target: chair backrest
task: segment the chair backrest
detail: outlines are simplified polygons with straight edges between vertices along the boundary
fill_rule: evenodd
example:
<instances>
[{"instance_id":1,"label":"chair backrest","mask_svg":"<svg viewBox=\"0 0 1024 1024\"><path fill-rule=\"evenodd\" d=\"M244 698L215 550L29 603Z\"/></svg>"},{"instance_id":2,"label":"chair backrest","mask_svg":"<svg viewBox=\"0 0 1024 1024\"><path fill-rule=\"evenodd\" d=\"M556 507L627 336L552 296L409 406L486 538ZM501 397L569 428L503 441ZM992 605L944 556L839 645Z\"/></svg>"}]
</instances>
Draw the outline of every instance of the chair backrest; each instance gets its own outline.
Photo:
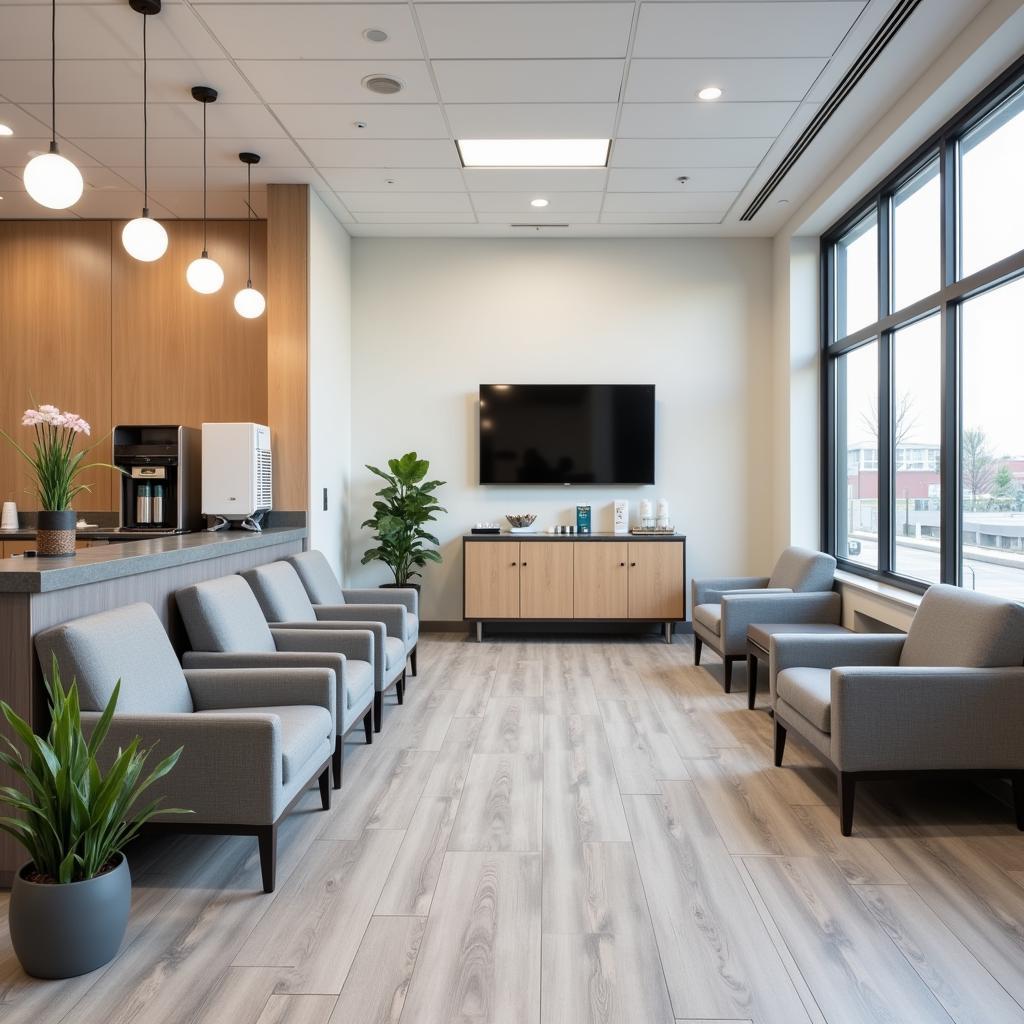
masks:
<instances>
[{"instance_id":1,"label":"chair backrest","mask_svg":"<svg viewBox=\"0 0 1024 1024\"><path fill-rule=\"evenodd\" d=\"M161 714L190 713L194 710L190 691L171 643L153 608L147 604L139 603L70 621L41 633L36 637L36 647L45 676L49 678L55 655L63 684L67 688L73 680L77 681L81 709L87 711L102 711L106 706L119 679L121 686L116 710L118 714Z\"/></svg>"},{"instance_id":2,"label":"chair backrest","mask_svg":"<svg viewBox=\"0 0 1024 1024\"><path fill-rule=\"evenodd\" d=\"M901 665L917 667L962 667L989 668L1019 666L1024 662L1024 606L1015 602L949 585L933 585L925 594L911 624L901 657Z\"/></svg>"},{"instance_id":3,"label":"chair backrest","mask_svg":"<svg viewBox=\"0 0 1024 1024\"><path fill-rule=\"evenodd\" d=\"M268 622L316 622L317 617L309 597L294 567L286 561L277 561L245 571L241 575L251 588Z\"/></svg>"},{"instance_id":4,"label":"chair backrest","mask_svg":"<svg viewBox=\"0 0 1024 1024\"><path fill-rule=\"evenodd\" d=\"M177 592L176 601L194 650L205 652L274 652L276 646L267 622L251 589L240 576L233 575L199 583Z\"/></svg>"},{"instance_id":5,"label":"chair backrest","mask_svg":"<svg viewBox=\"0 0 1024 1024\"><path fill-rule=\"evenodd\" d=\"M772 588L787 588L795 592L827 592L833 589L836 560L833 556L816 550L793 546L784 550L773 569L768 586Z\"/></svg>"},{"instance_id":6,"label":"chair backrest","mask_svg":"<svg viewBox=\"0 0 1024 1024\"><path fill-rule=\"evenodd\" d=\"M327 559L322 552L315 550L308 550L295 555L288 556L287 561L296 571L313 605L341 605L345 603L342 588Z\"/></svg>"}]
</instances>

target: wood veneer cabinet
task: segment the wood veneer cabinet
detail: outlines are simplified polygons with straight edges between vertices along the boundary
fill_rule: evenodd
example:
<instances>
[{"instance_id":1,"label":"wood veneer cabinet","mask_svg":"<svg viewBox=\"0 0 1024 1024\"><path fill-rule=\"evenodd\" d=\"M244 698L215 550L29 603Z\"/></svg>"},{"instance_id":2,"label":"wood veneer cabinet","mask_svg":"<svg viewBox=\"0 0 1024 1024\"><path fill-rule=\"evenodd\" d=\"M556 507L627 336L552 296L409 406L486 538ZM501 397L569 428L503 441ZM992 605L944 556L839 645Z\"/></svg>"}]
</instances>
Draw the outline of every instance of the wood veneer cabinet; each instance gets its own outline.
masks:
<instances>
[{"instance_id":1,"label":"wood veneer cabinet","mask_svg":"<svg viewBox=\"0 0 1024 1024\"><path fill-rule=\"evenodd\" d=\"M607 621L663 622L669 640L671 623L685 619L685 537L624 538L612 535L552 539L504 536L468 536L464 538L464 619L476 622L478 639L482 638L482 624L486 621Z\"/></svg>"}]
</instances>

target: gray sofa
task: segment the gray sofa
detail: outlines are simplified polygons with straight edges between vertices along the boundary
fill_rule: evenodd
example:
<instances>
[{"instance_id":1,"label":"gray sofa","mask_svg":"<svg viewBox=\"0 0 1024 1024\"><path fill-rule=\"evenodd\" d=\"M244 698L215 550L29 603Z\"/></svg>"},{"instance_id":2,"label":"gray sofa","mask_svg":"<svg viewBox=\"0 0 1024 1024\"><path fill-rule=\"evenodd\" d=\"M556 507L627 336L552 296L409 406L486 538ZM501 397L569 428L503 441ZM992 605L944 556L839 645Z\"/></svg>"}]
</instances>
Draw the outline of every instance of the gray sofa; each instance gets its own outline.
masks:
<instances>
[{"instance_id":1,"label":"gray sofa","mask_svg":"<svg viewBox=\"0 0 1024 1024\"><path fill-rule=\"evenodd\" d=\"M924 595L908 634L855 634L831 637L777 635L772 638L770 657L775 729L775 764L782 765L787 730L798 732L837 773L843 836L852 833L855 788L857 781L919 773L971 773L1007 778L1012 781L1017 826L1024 830L1024 606L952 586L935 585Z\"/></svg>"},{"instance_id":2,"label":"gray sofa","mask_svg":"<svg viewBox=\"0 0 1024 1024\"><path fill-rule=\"evenodd\" d=\"M241 574L252 589L267 621L277 628L284 627L301 630L342 628L349 626L370 629L374 633L375 651L384 653L375 659L374 730L380 732L383 716L383 695L394 687L399 705L404 702L406 663L406 647L401 638L406 626L406 607L399 605L313 605L293 564L286 561L278 561L247 570Z\"/></svg>"},{"instance_id":3,"label":"gray sofa","mask_svg":"<svg viewBox=\"0 0 1024 1024\"><path fill-rule=\"evenodd\" d=\"M798 547L789 547L782 553L770 577L733 577L692 580L693 623L695 638L695 664L699 666L703 645L707 645L722 658L724 669L724 688L727 693L731 691L733 663L746 657L748 627L755 623L838 623L841 611L841 597L832 590L836 561L830 554Z\"/></svg>"},{"instance_id":4,"label":"gray sofa","mask_svg":"<svg viewBox=\"0 0 1024 1024\"><path fill-rule=\"evenodd\" d=\"M388 636L397 636L404 641L412 675L417 676L417 651L419 628L418 590L413 587L398 587L382 589L366 588L342 588L323 553L314 549L289 556L287 560L295 569L313 605L341 606L348 604L361 606L361 611L372 612L379 606L401 606L407 610L399 632L393 632L389 622ZM368 613L369 618L377 617Z\"/></svg>"},{"instance_id":5,"label":"gray sofa","mask_svg":"<svg viewBox=\"0 0 1024 1024\"><path fill-rule=\"evenodd\" d=\"M183 656L186 668L331 668L335 682L337 712L333 759L334 786L340 788L342 777L343 738L363 719L367 742L372 742L372 712L374 668L374 640L369 630L331 630L312 635L310 631L269 627L252 591L239 575L206 581L177 591L176 601L193 649Z\"/></svg>"},{"instance_id":6,"label":"gray sofa","mask_svg":"<svg viewBox=\"0 0 1024 1024\"><path fill-rule=\"evenodd\" d=\"M335 730L335 678L330 668L218 669L182 669L162 625L150 605L138 604L74 620L39 634L35 647L46 672L55 656L65 685L77 680L84 729L91 734L119 679L121 687L117 708L100 755L110 764L118 751L139 735L144 745L158 744L163 755L183 747L177 766L148 792L168 806L192 810L192 815L158 815L146 829L253 835L258 838L264 891L274 890L278 823L315 779L319 782L323 809L330 808L329 766Z\"/></svg>"}]
</instances>

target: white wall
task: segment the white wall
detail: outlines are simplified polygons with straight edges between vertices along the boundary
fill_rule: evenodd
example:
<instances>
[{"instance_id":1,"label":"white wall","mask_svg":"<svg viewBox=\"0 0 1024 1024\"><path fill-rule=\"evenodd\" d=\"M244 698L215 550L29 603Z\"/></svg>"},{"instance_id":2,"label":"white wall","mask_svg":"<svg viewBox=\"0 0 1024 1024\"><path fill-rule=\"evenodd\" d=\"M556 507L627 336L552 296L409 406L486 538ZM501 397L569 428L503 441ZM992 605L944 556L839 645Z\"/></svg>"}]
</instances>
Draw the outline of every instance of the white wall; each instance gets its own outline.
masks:
<instances>
[{"instance_id":1,"label":"white wall","mask_svg":"<svg viewBox=\"0 0 1024 1024\"><path fill-rule=\"evenodd\" d=\"M309 521L310 545L323 551L337 572L342 572L342 545L350 506L348 499L351 476L351 264L351 241L346 231L314 192L310 192L309 232L309 489ZM323 488L328 492L328 511L323 510Z\"/></svg>"},{"instance_id":2,"label":"white wall","mask_svg":"<svg viewBox=\"0 0 1024 1024\"><path fill-rule=\"evenodd\" d=\"M771 563L771 429L768 421L772 325L770 240L760 239L556 240L358 239L353 241L352 440L353 480L345 559L348 582L371 586L388 578L382 566L358 564L370 536L358 528L372 499L375 478L362 467L414 449L431 460L431 475L448 481L439 496L449 512L438 527L445 564L427 567L422 612L427 620L461 619L461 535L477 520L502 518L505 512L537 511L540 525L574 521L576 503L593 504L596 530L610 529L610 500L625 496L634 515L639 498L668 497L677 528L688 535L688 571L696 574L764 571ZM480 487L477 482L477 390L479 383L655 382L658 388L657 483L654 487Z\"/></svg>"}]
</instances>

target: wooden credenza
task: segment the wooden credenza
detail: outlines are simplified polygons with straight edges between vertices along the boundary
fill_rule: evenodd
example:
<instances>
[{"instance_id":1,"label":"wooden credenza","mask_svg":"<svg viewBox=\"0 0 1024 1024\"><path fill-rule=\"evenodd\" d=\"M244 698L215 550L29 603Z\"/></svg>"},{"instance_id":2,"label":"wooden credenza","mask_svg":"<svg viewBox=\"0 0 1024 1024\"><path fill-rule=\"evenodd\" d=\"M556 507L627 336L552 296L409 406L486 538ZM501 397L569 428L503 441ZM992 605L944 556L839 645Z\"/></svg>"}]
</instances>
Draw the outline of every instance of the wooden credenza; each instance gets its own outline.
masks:
<instances>
[{"instance_id":1,"label":"wooden credenza","mask_svg":"<svg viewBox=\"0 0 1024 1024\"><path fill-rule=\"evenodd\" d=\"M477 637L481 640L484 621L584 621L664 623L666 639L670 639L671 623L685 619L685 536L628 537L604 534L562 537L534 535L464 536L464 620L476 623Z\"/></svg>"}]
</instances>

